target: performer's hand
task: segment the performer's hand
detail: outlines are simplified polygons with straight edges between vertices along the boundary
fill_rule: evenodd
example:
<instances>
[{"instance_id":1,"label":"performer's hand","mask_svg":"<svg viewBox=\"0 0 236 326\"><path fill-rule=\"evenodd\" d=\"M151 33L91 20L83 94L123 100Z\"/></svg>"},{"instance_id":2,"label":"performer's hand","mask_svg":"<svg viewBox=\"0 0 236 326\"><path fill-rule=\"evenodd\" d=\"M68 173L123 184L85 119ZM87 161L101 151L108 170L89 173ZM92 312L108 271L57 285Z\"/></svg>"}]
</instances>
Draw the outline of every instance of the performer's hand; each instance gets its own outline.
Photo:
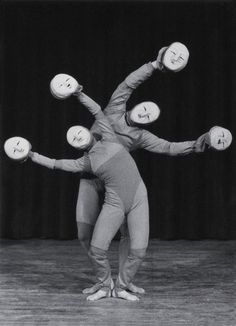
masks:
<instances>
[{"instance_id":1,"label":"performer's hand","mask_svg":"<svg viewBox=\"0 0 236 326\"><path fill-rule=\"evenodd\" d=\"M163 47L159 50L158 55L156 61L153 61L152 64L154 68L160 70L160 71L164 71L164 66L162 62L162 58L164 53L168 47Z\"/></svg>"},{"instance_id":2,"label":"performer's hand","mask_svg":"<svg viewBox=\"0 0 236 326\"><path fill-rule=\"evenodd\" d=\"M204 150L209 148L209 146L207 142L208 138L208 133L204 133L206 134L201 135L196 141L194 145L195 145L195 151L196 153L200 153L204 152Z\"/></svg>"},{"instance_id":3,"label":"performer's hand","mask_svg":"<svg viewBox=\"0 0 236 326\"><path fill-rule=\"evenodd\" d=\"M72 94L75 96L76 96L80 95L83 89L83 86L79 84L78 85L74 93Z\"/></svg>"},{"instance_id":4,"label":"performer's hand","mask_svg":"<svg viewBox=\"0 0 236 326\"><path fill-rule=\"evenodd\" d=\"M32 158L34 154L34 152L30 150L28 156L30 158Z\"/></svg>"}]
</instances>

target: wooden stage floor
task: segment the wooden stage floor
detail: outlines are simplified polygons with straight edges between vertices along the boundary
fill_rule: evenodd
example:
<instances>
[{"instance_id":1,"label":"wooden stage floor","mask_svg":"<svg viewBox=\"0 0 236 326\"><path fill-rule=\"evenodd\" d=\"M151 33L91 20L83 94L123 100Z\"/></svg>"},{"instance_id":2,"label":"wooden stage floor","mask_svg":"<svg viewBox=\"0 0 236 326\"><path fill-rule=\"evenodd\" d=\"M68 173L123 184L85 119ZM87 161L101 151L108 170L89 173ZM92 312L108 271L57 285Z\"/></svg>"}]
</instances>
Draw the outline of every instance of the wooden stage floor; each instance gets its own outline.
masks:
<instances>
[{"instance_id":1,"label":"wooden stage floor","mask_svg":"<svg viewBox=\"0 0 236 326\"><path fill-rule=\"evenodd\" d=\"M94 303L86 301L86 296L81 293L82 289L90 285L92 275L90 266L84 253L77 240L68 241L46 240L32 239L34 240L0 240L0 326L19 325L94 326L152 325L159 326L214 326L236 326L236 241L167 241L151 240L146 258L137 276L135 284L145 287L146 292L137 303L128 302L117 298L104 299ZM109 254L114 275L117 269L117 256L118 242L114 240Z\"/></svg>"}]
</instances>

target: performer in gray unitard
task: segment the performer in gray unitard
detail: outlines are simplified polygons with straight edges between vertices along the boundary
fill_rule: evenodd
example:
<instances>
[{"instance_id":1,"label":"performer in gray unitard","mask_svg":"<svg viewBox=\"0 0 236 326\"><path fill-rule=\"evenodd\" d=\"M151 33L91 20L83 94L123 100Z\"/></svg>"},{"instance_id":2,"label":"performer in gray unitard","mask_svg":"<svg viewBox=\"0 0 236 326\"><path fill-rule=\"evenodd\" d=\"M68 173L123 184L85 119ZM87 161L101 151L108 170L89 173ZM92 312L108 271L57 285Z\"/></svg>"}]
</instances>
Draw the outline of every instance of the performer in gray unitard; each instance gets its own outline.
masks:
<instances>
[{"instance_id":1,"label":"performer in gray unitard","mask_svg":"<svg viewBox=\"0 0 236 326\"><path fill-rule=\"evenodd\" d=\"M144 149L150 152L161 154L171 155L172 156L203 152L205 149L205 134L193 141L176 142L172 142L162 139L142 128L142 126L150 123L150 117L144 113L146 111L141 112L133 119L133 112L136 112L136 106L131 111L127 111L127 102L134 90L147 79L157 70L162 71L163 67L161 60L162 53L167 48L162 48L159 53L156 61L145 64L135 71L128 75L125 79L117 88L112 95L110 100L107 106L103 112L108 119L121 144L129 151L133 151L137 149ZM79 192L76 209L76 214L78 233L78 237L83 247L88 252L95 224L101 208L101 198L104 194L104 187L100 179L94 178L88 178L83 174L80 180ZM121 226L121 236L119 248L119 263L121 267L126 259L129 249L130 243L126 223ZM96 121L90 130L95 137L99 137L101 133L100 127L98 121ZM128 290L134 293L144 293L143 289L136 286L130 282ZM93 286L83 291L85 293L95 293L99 288L99 284ZM78 100L82 98L79 95Z\"/></svg>"},{"instance_id":2,"label":"performer in gray unitard","mask_svg":"<svg viewBox=\"0 0 236 326\"><path fill-rule=\"evenodd\" d=\"M95 117L100 128L102 137L100 141L96 141L92 138L90 147L83 157L76 160L59 160L51 159L31 151L29 155L33 161L37 163L53 169L59 169L72 172L88 172L94 174L104 183L105 191L105 198L103 206L96 222L89 250L89 256L93 263L96 274L97 281L100 285L100 290L98 296L95 294L87 298L91 300L111 295L111 273L109 263L107 257L107 251L113 238L123 222L126 215L130 237L130 249L129 254L119 272L113 291L113 295L130 300L139 300L136 296L129 294L125 291L136 273L145 255L149 236L149 218L147 192L134 160L122 144L120 144L110 124L98 105L83 93L80 92L79 99L90 111Z\"/></svg>"}]
</instances>

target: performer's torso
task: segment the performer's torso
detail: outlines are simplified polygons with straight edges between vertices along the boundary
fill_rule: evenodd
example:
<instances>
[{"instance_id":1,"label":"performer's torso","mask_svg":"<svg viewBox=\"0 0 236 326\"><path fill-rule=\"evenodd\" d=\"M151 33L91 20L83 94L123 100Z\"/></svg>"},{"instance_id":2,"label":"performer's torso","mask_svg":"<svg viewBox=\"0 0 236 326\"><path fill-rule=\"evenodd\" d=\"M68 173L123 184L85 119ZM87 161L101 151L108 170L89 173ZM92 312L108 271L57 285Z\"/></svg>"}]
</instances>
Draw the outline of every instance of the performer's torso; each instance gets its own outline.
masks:
<instances>
[{"instance_id":1,"label":"performer's torso","mask_svg":"<svg viewBox=\"0 0 236 326\"><path fill-rule=\"evenodd\" d=\"M142 131L143 130L137 127L132 127L128 125L125 118L125 114L118 114L112 113L114 114L106 114L107 117L120 143L124 146L126 150L131 151L136 150L139 146L139 142L141 137ZM100 135L100 130L95 121L91 131L96 134Z\"/></svg>"},{"instance_id":2,"label":"performer's torso","mask_svg":"<svg viewBox=\"0 0 236 326\"><path fill-rule=\"evenodd\" d=\"M121 144L102 140L95 144L88 154L90 161L92 173L96 175L99 179L103 181L106 189L106 194L105 201L111 204L119 205L120 200L121 201L125 211L129 211L132 205L135 194L139 185L142 180L135 162L131 156Z\"/></svg>"}]
</instances>

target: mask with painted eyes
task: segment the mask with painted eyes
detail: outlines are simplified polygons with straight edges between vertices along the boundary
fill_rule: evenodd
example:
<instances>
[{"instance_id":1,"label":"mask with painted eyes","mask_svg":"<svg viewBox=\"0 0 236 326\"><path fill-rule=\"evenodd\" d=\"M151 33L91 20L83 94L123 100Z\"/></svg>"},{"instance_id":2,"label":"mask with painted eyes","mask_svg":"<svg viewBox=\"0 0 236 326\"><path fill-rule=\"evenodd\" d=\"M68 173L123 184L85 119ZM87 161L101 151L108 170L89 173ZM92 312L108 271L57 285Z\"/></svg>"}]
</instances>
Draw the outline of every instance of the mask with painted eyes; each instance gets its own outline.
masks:
<instances>
[{"instance_id":1,"label":"mask with painted eyes","mask_svg":"<svg viewBox=\"0 0 236 326\"><path fill-rule=\"evenodd\" d=\"M180 71L187 65L189 57L189 52L186 46L183 44L179 42L174 42L169 46L163 54L162 59L162 63L166 69L171 71L174 72L178 72Z\"/></svg>"},{"instance_id":2,"label":"mask with painted eyes","mask_svg":"<svg viewBox=\"0 0 236 326\"><path fill-rule=\"evenodd\" d=\"M65 74L58 74L51 80L50 85L50 89L51 93L55 98L60 99L65 99L73 94L77 89L79 85L75 78L72 77L72 76Z\"/></svg>"},{"instance_id":3,"label":"mask with painted eyes","mask_svg":"<svg viewBox=\"0 0 236 326\"><path fill-rule=\"evenodd\" d=\"M4 144L4 148L5 152L9 158L10 158L17 161L21 161L25 160L28 156L29 152L31 149L31 145L27 139L21 137L15 136L15 137L8 138Z\"/></svg>"},{"instance_id":4,"label":"mask with painted eyes","mask_svg":"<svg viewBox=\"0 0 236 326\"><path fill-rule=\"evenodd\" d=\"M92 135L88 129L82 126L74 126L70 128L69 128L66 135L68 143L75 148L80 150L84 150L88 149L91 145L93 140L93 136Z\"/></svg>"},{"instance_id":5,"label":"mask with painted eyes","mask_svg":"<svg viewBox=\"0 0 236 326\"><path fill-rule=\"evenodd\" d=\"M144 102L143 102L137 105L130 111L129 112L129 121L130 119L132 125L144 125L149 124L153 122L158 118L160 114L160 110L158 106L155 103L148 101Z\"/></svg>"},{"instance_id":6,"label":"mask with painted eyes","mask_svg":"<svg viewBox=\"0 0 236 326\"><path fill-rule=\"evenodd\" d=\"M226 129L222 127L216 126L212 128L211 128L208 134L209 138L207 142L210 146L216 150L217 150L221 151L227 149L230 145L232 141L232 136L231 132L227 129Z\"/></svg>"}]
</instances>

